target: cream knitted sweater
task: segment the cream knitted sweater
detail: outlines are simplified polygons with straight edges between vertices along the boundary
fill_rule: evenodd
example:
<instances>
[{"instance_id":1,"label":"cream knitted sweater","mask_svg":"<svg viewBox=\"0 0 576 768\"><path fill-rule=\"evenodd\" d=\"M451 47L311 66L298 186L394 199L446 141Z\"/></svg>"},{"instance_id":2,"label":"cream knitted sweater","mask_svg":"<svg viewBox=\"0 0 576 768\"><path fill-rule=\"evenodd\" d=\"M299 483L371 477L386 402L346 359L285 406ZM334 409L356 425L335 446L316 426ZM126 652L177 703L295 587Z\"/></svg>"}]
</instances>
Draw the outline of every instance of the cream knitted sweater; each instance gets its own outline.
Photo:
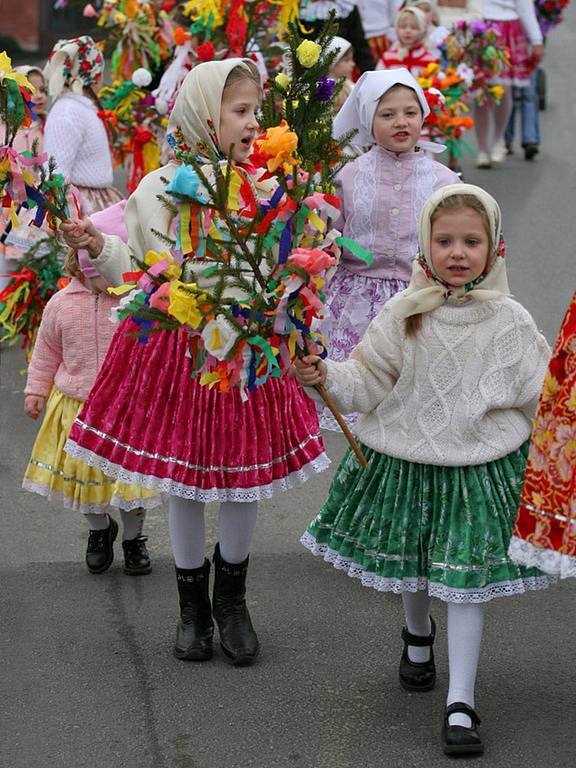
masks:
<instances>
[{"instance_id":1,"label":"cream knitted sweater","mask_svg":"<svg viewBox=\"0 0 576 768\"><path fill-rule=\"evenodd\" d=\"M50 111L45 125L44 150L56 160L57 169L72 184L83 187L102 188L111 186L113 182L113 170L106 130L98 115L97 108L88 98L78 94L68 93L57 99Z\"/></svg>"},{"instance_id":2,"label":"cream knitted sweater","mask_svg":"<svg viewBox=\"0 0 576 768\"><path fill-rule=\"evenodd\" d=\"M511 298L504 298L482 303L471 300L462 305L445 305L423 316L423 325L415 338L405 338L403 323L386 307L371 323L364 338L344 363L328 362L327 388L343 412L360 412L355 431L361 441L378 452L417 463L453 466L475 465L492 461L517 450L529 435L551 350L527 311Z\"/></svg>"}]
</instances>

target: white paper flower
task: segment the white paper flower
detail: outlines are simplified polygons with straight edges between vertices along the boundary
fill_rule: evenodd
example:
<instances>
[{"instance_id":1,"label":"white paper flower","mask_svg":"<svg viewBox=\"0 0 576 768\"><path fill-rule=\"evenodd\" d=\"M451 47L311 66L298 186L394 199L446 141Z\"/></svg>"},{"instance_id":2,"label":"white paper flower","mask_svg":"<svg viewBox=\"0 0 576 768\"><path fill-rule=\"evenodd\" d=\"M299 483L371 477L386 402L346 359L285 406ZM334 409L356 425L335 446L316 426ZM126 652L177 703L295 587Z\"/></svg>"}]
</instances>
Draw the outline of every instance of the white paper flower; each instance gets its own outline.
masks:
<instances>
[{"instance_id":1,"label":"white paper flower","mask_svg":"<svg viewBox=\"0 0 576 768\"><path fill-rule=\"evenodd\" d=\"M119 304L111 308L110 313L110 319L112 323L117 324L120 322L120 317L119 319L118 313L132 301L138 294L142 292L140 288L134 288L128 293L123 296L120 301Z\"/></svg>"},{"instance_id":2,"label":"white paper flower","mask_svg":"<svg viewBox=\"0 0 576 768\"><path fill-rule=\"evenodd\" d=\"M464 63L461 63L457 68L457 73L464 81L469 88L472 84L474 79L474 71L468 66Z\"/></svg>"},{"instance_id":3,"label":"white paper flower","mask_svg":"<svg viewBox=\"0 0 576 768\"><path fill-rule=\"evenodd\" d=\"M428 92L433 94L437 96L443 105L447 102L446 101L444 94L439 90L433 87L432 87L428 89Z\"/></svg>"},{"instance_id":4,"label":"white paper flower","mask_svg":"<svg viewBox=\"0 0 576 768\"><path fill-rule=\"evenodd\" d=\"M141 87L147 87L152 81L152 76L150 72L145 68L142 67L135 70L132 76L132 81L136 86Z\"/></svg>"},{"instance_id":5,"label":"white paper flower","mask_svg":"<svg viewBox=\"0 0 576 768\"><path fill-rule=\"evenodd\" d=\"M162 116L168 112L168 104L165 100L160 98L156 98L154 106L158 114Z\"/></svg>"},{"instance_id":6,"label":"white paper flower","mask_svg":"<svg viewBox=\"0 0 576 768\"><path fill-rule=\"evenodd\" d=\"M235 329L226 318L225 316L220 314L215 319L208 322L201 333L205 350L210 354L219 360L224 360L234 345L239 335Z\"/></svg>"}]
</instances>

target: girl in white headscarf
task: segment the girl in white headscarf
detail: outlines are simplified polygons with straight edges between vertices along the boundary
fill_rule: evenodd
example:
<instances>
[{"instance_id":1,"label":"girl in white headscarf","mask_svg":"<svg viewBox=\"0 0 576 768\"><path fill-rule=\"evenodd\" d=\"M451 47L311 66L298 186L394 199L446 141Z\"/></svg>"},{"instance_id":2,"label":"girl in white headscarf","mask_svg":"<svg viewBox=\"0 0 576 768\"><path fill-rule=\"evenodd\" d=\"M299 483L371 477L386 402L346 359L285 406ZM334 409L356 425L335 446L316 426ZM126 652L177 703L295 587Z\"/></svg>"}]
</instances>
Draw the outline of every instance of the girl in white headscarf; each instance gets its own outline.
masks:
<instances>
[{"instance_id":1,"label":"girl in white headscarf","mask_svg":"<svg viewBox=\"0 0 576 768\"><path fill-rule=\"evenodd\" d=\"M212 658L213 620L208 588L210 563L205 557L204 505L211 501L220 501L219 542L215 550L214 618L219 626L221 648L229 660L238 665L250 664L257 655L259 646L245 602L245 583L259 500L299 484L329 465L320 436L315 408L295 381L288 377L267 379L244 403L238 386L226 393L200 384L200 377L192 378L186 332L155 331L143 344L133 334L139 327L129 318L118 329L111 349L85 407L72 428L66 450L112 476L170 494L170 526L181 611L174 652L178 659L202 661ZM186 76L169 120L168 134L174 144L181 140L200 157L213 152L225 159L233 145L236 165L246 162L256 133L261 90L259 73L252 63L238 58L200 64ZM87 221L61 226L70 246L87 248L94 257L93 263L111 283L121 283L122 273L133 269L132 257L142 260L148 251L163 252L177 222L171 209L159 199L181 168L175 161L145 177L126 205L127 247L117 237L100 235ZM184 263L184 281L202 284L205 262L195 263L193 256ZM247 168L246 179L268 200L272 189ZM212 165L203 166L208 175Z\"/></svg>"},{"instance_id":2,"label":"girl in white headscarf","mask_svg":"<svg viewBox=\"0 0 576 768\"><path fill-rule=\"evenodd\" d=\"M418 218L422 205L431 192L446 185L458 182L458 177L443 165L427 157L420 147L422 124L429 111L423 91L408 70L400 69L365 73L355 85L350 96L335 119L333 132L337 138L353 130L358 131L352 140L354 145L371 147L369 151L344 167L338 179L341 217L338 228L373 256L371 264L358 257L358 252L344 249L340 263L329 286L330 319L323 328L328 344L328 355L335 360L345 360L362 337L371 320L393 295L407 287L413 258L416 254ZM337 431L339 427L329 410L325 409L321 416L321 427ZM444 149L427 142L426 148ZM349 416L347 421L354 424L355 416Z\"/></svg>"},{"instance_id":3,"label":"girl in white headscarf","mask_svg":"<svg viewBox=\"0 0 576 768\"><path fill-rule=\"evenodd\" d=\"M78 189L82 213L86 216L119 202L123 196L113 186L113 167L106 129L99 115L100 108L96 94L101 85L104 71L104 57L91 37L83 36L77 38L58 41L50 54L44 70L49 95L54 101L45 128L45 151L56 160L57 170Z\"/></svg>"},{"instance_id":4,"label":"girl in white headscarf","mask_svg":"<svg viewBox=\"0 0 576 768\"><path fill-rule=\"evenodd\" d=\"M335 475L326 503L301 540L308 549L377 591L401 593L406 621L398 680L407 691L428 691L434 687L436 676L433 652L435 625L429 614L433 597L448 603L449 686L443 733L444 752L468 754L482 752L474 695L485 603L498 596L512 596L549 585L542 571L513 564L507 553L522 487L533 418L551 350L527 311L509 296L499 208L495 200L480 188L465 184L445 187L433 193L423 207L420 219L420 253L414 264L410 285L383 308L347 361L339 363L311 356L296 366L298 379L307 387L323 382L343 412L361 412L356 428L369 467L363 470L353 453L347 452Z\"/></svg>"}]
</instances>

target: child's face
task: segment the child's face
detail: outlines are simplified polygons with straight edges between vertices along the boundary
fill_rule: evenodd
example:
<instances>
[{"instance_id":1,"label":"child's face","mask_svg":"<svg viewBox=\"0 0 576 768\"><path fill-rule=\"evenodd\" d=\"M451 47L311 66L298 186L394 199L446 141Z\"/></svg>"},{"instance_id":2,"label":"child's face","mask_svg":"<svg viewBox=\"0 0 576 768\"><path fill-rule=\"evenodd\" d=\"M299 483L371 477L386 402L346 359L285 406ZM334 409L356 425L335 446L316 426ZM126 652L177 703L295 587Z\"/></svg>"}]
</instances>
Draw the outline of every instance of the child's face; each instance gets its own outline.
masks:
<instances>
[{"instance_id":1,"label":"child's face","mask_svg":"<svg viewBox=\"0 0 576 768\"><path fill-rule=\"evenodd\" d=\"M37 114L42 115L46 112L47 102L47 97L45 83L43 76L38 72L31 72L28 76L28 80L35 87L35 92L32 98L35 107L34 112Z\"/></svg>"},{"instance_id":2,"label":"child's face","mask_svg":"<svg viewBox=\"0 0 576 768\"><path fill-rule=\"evenodd\" d=\"M411 89L403 86L397 86L392 88L381 97L375 113L373 124L373 134L378 144L388 150L396 153L409 152L413 150L420 137L423 120L421 107L415 92Z\"/></svg>"},{"instance_id":3,"label":"child's face","mask_svg":"<svg viewBox=\"0 0 576 768\"><path fill-rule=\"evenodd\" d=\"M342 77L349 79L351 79L355 64L353 56L353 50L351 47L342 58L331 68L330 73L331 77L335 79Z\"/></svg>"},{"instance_id":4,"label":"child's face","mask_svg":"<svg viewBox=\"0 0 576 768\"><path fill-rule=\"evenodd\" d=\"M256 84L250 80L244 79L237 82L232 86L224 90L221 105L221 110L219 130L219 139L220 147L225 156L229 156L231 146L234 145L234 155L232 159L237 162L243 162L247 160L250 151L259 126L256 116L260 105L260 91Z\"/></svg>"},{"instance_id":5,"label":"child's face","mask_svg":"<svg viewBox=\"0 0 576 768\"><path fill-rule=\"evenodd\" d=\"M431 233L431 262L436 275L447 284L454 287L464 286L482 275L487 265L490 246L490 241L484 220L479 212L471 208L465 207L451 210L441 211L433 222Z\"/></svg>"},{"instance_id":6,"label":"child's face","mask_svg":"<svg viewBox=\"0 0 576 768\"><path fill-rule=\"evenodd\" d=\"M397 35L400 45L406 48L411 48L417 46L421 41L423 36L419 26L413 15L414 14L407 13L399 20L397 27Z\"/></svg>"}]
</instances>

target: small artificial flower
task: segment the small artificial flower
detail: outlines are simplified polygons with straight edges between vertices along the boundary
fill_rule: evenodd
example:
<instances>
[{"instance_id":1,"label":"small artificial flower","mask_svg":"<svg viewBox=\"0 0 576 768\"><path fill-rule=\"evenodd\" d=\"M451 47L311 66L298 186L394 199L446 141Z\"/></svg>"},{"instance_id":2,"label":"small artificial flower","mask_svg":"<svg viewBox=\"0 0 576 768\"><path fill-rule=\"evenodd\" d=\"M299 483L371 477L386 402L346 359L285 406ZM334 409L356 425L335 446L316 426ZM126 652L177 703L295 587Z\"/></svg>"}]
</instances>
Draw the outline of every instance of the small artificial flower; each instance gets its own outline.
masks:
<instances>
[{"instance_id":1,"label":"small artificial flower","mask_svg":"<svg viewBox=\"0 0 576 768\"><path fill-rule=\"evenodd\" d=\"M318 62L322 48L318 43L310 40L305 40L296 48L296 53L299 63L305 68L310 68Z\"/></svg>"},{"instance_id":2,"label":"small artificial flower","mask_svg":"<svg viewBox=\"0 0 576 768\"><path fill-rule=\"evenodd\" d=\"M325 102L330 101L333 95L335 84L335 80L324 76L318 80L317 84L317 88L315 93L315 97L320 101Z\"/></svg>"}]
</instances>

